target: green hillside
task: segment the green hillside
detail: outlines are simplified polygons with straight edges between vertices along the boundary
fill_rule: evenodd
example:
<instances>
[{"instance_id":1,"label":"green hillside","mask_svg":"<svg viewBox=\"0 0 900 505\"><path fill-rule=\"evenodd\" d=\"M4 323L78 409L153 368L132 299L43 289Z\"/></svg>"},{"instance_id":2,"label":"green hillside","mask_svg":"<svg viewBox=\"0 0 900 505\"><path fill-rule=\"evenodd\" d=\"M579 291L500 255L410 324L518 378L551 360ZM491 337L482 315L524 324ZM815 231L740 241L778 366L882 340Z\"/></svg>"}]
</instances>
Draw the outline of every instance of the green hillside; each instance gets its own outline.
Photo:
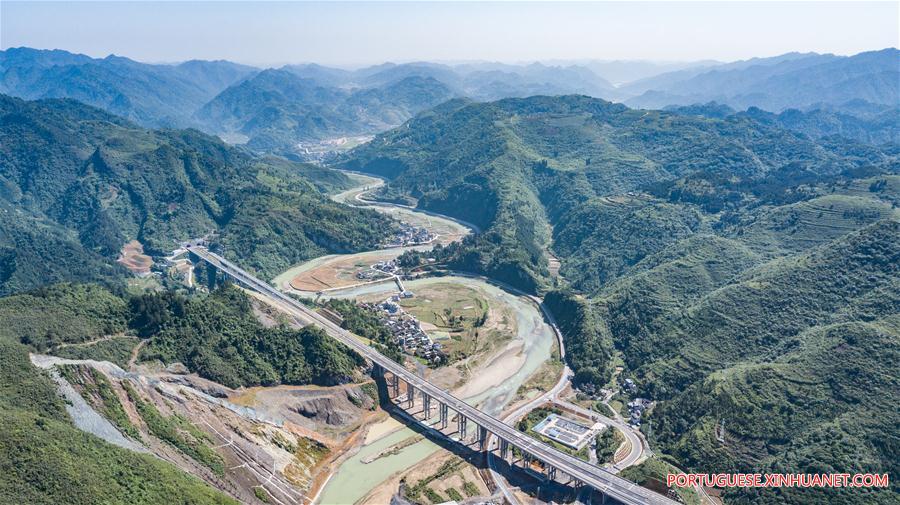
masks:
<instances>
[{"instance_id":1,"label":"green hillside","mask_svg":"<svg viewBox=\"0 0 900 505\"><path fill-rule=\"evenodd\" d=\"M403 127L378 136L375 140L353 151L340 165L390 178L381 198L403 201L475 223L486 231L481 237L472 237L469 247L447 260L454 266L475 270L535 291L546 287L546 249L550 243L562 260L563 272L575 286L593 292L644 258L681 238L740 220L761 205L803 200L810 196L801 184L832 182L861 167L887 167L896 161L892 152L853 143L818 143L782 129L737 116L722 120L655 111L632 110L620 105L581 96L506 99L492 103L449 102L416 117ZM855 225L885 216L883 204L875 217L866 209ZM875 168L875 175L888 169Z\"/></svg>"},{"instance_id":2,"label":"green hillside","mask_svg":"<svg viewBox=\"0 0 900 505\"><path fill-rule=\"evenodd\" d=\"M643 421L653 446L681 468L702 471L854 472L896 470L898 384L894 365L900 337L897 318L900 313L900 179L896 145L874 147L834 138L810 139L739 114L722 119L636 110L584 97L537 97L482 104L448 102L351 153L342 166L375 173L390 179L381 198L405 201L478 224L485 231L434 253L438 266L476 271L541 293L563 332L576 384L587 393L606 386L621 358L625 368L617 379L634 378L640 395L657 402ZM728 491L726 503L890 503L897 486L882 491ZM560 279L549 278L545 264L548 248L561 262Z\"/></svg>"},{"instance_id":3,"label":"green hillside","mask_svg":"<svg viewBox=\"0 0 900 505\"><path fill-rule=\"evenodd\" d=\"M5 321L0 331L0 340L25 344L32 351L55 354L65 344L77 344L94 341L112 335L128 335L148 340L138 357L139 361L180 362L199 375L231 387L282 384L331 384L345 382L354 375L362 360L315 327L307 327L297 330L281 327L265 327L255 317L247 294L227 284L209 294L189 297L170 291L135 295L117 294L101 286L88 284L59 284L16 295L0 298L0 320Z\"/></svg>"},{"instance_id":4,"label":"green hillside","mask_svg":"<svg viewBox=\"0 0 900 505\"><path fill-rule=\"evenodd\" d=\"M375 246L392 230L392 222L378 213L341 206L325 198L320 191L344 188L350 183L345 176L313 166L269 158L253 158L195 130L146 130L93 108L72 101L58 100L31 102L0 96L0 230L17 248L0 248L5 260L0 268L0 293L61 280L105 280L117 274L109 264L128 240L138 239L150 255L162 255L176 247L174 242L215 232L227 255L264 275L271 275L299 261L329 252L357 251ZM83 264L66 269L67 262Z\"/></svg>"},{"instance_id":5,"label":"green hillside","mask_svg":"<svg viewBox=\"0 0 900 505\"><path fill-rule=\"evenodd\" d=\"M109 444L74 427L52 381L30 363L26 346L2 337L0 344L0 421L4 429L0 430L0 503L59 504L85 505L98 503L119 504L150 504L169 503L194 504L237 504L233 500L170 464L150 455L139 454Z\"/></svg>"}]
</instances>

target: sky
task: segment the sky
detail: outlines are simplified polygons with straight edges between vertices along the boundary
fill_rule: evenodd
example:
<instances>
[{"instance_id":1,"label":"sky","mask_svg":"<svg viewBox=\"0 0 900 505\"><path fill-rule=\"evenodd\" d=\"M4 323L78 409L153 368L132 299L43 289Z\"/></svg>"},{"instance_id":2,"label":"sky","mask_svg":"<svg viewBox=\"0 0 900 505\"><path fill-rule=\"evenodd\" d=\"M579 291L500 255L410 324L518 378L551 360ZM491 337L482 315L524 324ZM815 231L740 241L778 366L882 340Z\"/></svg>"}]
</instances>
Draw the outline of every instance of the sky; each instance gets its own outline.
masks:
<instances>
[{"instance_id":1,"label":"sky","mask_svg":"<svg viewBox=\"0 0 900 505\"><path fill-rule=\"evenodd\" d=\"M25 2L2 0L0 4L0 47L58 48L98 57L115 54L146 62L174 62L192 59L224 59L261 66L309 62L348 67L385 62L432 61L450 62L479 60L511 62L559 60L622 60L689 61L707 59L726 61L777 55L792 51L848 54L900 45L900 2L661 2L557 3L529 2L310 2L210 1Z\"/></svg>"}]
</instances>

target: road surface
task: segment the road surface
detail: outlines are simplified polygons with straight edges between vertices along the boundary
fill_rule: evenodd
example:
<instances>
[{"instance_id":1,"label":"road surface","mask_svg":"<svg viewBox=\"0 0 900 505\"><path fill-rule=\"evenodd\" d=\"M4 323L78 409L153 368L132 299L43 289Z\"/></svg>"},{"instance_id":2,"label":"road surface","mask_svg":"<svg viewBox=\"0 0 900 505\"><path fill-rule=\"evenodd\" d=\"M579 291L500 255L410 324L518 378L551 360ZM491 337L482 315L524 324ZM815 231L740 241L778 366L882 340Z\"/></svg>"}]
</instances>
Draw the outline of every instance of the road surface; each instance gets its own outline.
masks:
<instances>
[{"instance_id":1,"label":"road surface","mask_svg":"<svg viewBox=\"0 0 900 505\"><path fill-rule=\"evenodd\" d=\"M329 320L202 246L188 245L188 250L216 268L301 318L312 321L334 338L413 387L446 405L469 420L482 427L499 439L504 440L542 462L622 503L631 504L669 505L676 502L615 475L606 470L562 452L523 433L495 418L482 412L418 376L364 344L359 339Z\"/></svg>"}]
</instances>

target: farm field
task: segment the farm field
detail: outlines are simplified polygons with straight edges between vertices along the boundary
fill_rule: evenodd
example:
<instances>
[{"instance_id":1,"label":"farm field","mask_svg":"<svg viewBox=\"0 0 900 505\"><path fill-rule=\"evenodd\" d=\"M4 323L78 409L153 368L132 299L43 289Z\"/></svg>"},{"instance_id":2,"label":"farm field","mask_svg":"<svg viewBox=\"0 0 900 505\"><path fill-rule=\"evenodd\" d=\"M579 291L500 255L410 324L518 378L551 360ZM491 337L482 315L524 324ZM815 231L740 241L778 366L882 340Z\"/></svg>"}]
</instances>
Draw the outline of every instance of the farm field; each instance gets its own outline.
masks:
<instances>
[{"instance_id":1,"label":"farm field","mask_svg":"<svg viewBox=\"0 0 900 505\"><path fill-rule=\"evenodd\" d=\"M357 272L367 269L376 262L394 259L404 251L399 248L395 250L382 250L350 255L325 257L320 261L313 260L304 265L310 268L299 270L290 281L290 286L296 290L308 292L316 292L329 289L341 288L356 285L367 281L361 280L356 277Z\"/></svg>"}]
</instances>

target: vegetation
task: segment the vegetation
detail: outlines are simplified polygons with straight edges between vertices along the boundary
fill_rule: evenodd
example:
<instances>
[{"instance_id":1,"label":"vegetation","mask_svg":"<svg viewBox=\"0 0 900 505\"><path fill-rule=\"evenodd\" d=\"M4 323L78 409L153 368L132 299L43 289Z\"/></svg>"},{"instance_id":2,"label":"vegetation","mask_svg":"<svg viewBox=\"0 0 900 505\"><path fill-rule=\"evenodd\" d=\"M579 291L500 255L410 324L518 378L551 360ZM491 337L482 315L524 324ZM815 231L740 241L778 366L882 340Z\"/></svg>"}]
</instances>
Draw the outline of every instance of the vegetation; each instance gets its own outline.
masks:
<instances>
[{"instance_id":1,"label":"vegetation","mask_svg":"<svg viewBox=\"0 0 900 505\"><path fill-rule=\"evenodd\" d=\"M423 207L479 224L484 232L428 255L408 254L401 259L412 266L428 263L485 274L527 290L542 292L564 336L568 360L580 389L590 395L609 384L615 355L638 384L637 395L655 400L658 406L644 416L652 444L681 467L696 471L772 472L895 471L895 432L896 374L887 369L900 340L896 319L900 286L900 181L896 145L873 147L834 137L804 137L785 130L776 121L713 109L677 112L637 111L585 97L534 97L483 104L451 102L411 120L409 128L389 132L351 153L343 165L389 177L385 198L405 198ZM730 491L725 500L752 503L880 503L897 489L865 491ZM547 248L561 260L561 282L544 274Z\"/></svg>"},{"instance_id":2,"label":"vegetation","mask_svg":"<svg viewBox=\"0 0 900 505\"><path fill-rule=\"evenodd\" d=\"M363 361L360 357L312 326L296 330L285 326L265 327L255 318L250 300L243 292L227 284L209 294L189 297L169 291L136 295L118 295L98 285L62 284L0 299L0 317L5 323L0 330L0 339L27 344L32 350L100 359L111 356L126 361L133 347L105 347L105 342L137 342L135 338L117 338L102 342L80 345L110 335L131 334L149 340L139 357L142 361L159 360L165 363L180 362L199 375L231 387L282 384L333 384L349 381Z\"/></svg>"},{"instance_id":3,"label":"vegetation","mask_svg":"<svg viewBox=\"0 0 900 505\"><path fill-rule=\"evenodd\" d=\"M569 292L551 291L545 296L544 303L553 314L567 344L567 353L569 363L575 374L574 382L584 390L593 390L609 381L612 372L611 361L613 350L612 338L601 319L596 318L590 302Z\"/></svg>"},{"instance_id":4,"label":"vegetation","mask_svg":"<svg viewBox=\"0 0 900 505\"><path fill-rule=\"evenodd\" d=\"M122 333L127 328L128 308L124 300L103 287L96 285L62 284L39 289L20 295L0 298L0 339L21 342L38 351L44 351L62 344L84 343L109 335Z\"/></svg>"},{"instance_id":5,"label":"vegetation","mask_svg":"<svg viewBox=\"0 0 900 505\"><path fill-rule=\"evenodd\" d=\"M795 54L753 60L752 65L745 62L724 65L712 71L686 74L668 73L624 86L622 91L641 95L625 101L630 106L645 108L658 108L674 104L689 105L716 99L741 110L753 106L772 111L788 109L827 109L834 108L861 112L881 104L895 107L900 101L900 93L894 85L898 76L896 62L900 52L893 47L841 57L821 54Z\"/></svg>"},{"instance_id":6,"label":"vegetation","mask_svg":"<svg viewBox=\"0 0 900 505\"><path fill-rule=\"evenodd\" d=\"M199 109L196 116L212 131L237 132L249 138L248 145L254 149L292 152L298 143L313 143L319 140L377 132L398 125L419 111L443 102L452 96L451 90L444 84L430 77L409 76L374 87L352 89L335 87L301 77L287 69L267 69L248 79L229 88Z\"/></svg>"},{"instance_id":7,"label":"vegetation","mask_svg":"<svg viewBox=\"0 0 900 505\"><path fill-rule=\"evenodd\" d=\"M0 295L62 280L111 280L124 271L113 263L126 241L138 239L149 255L163 255L174 248L174 242L217 232L217 242L231 258L267 277L290 265L327 252L349 252L375 247L393 228L392 220L376 212L339 205L325 198L319 189L333 189L350 184L345 176L303 164L270 158L254 158L194 130L145 130L107 113L72 101L56 100L29 102L0 95L0 151L1 203L17 211L0 213L0 236L6 239L0 253Z\"/></svg>"},{"instance_id":8,"label":"vegetation","mask_svg":"<svg viewBox=\"0 0 900 505\"><path fill-rule=\"evenodd\" d=\"M626 468L620 474L621 477L630 480L661 493L666 494L666 475L673 473L677 473L680 471L670 464L663 460L655 457L651 457L640 464ZM699 496L696 490L691 488L675 488L675 491L681 501L687 505L700 505L701 501Z\"/></svg>"},{"instance_id":9,"label":"vegetation","mask_svg":"<svg viewBox=\"0 0 900 505\"><path fill-rule=\"evenodd\" d=\"M197 108L231 84L255 72L254 68L225 61L208 61L194 60L175 65L158 65L141 63L119 56L94 58L61 50L40 50L22 47L0 51L0 67L11 71L0 79L0 90L27 99L55 97L72 98L151 127L170 127L192 123L191 116Z\"/></svg>"},{"instance_id":10,"label":"vegetation","mask_svg":"<svg viewBox=\"0 0 900 505\"><path fill-rule=\"evenodd\" d=\"M459 471L465 461L455 456L441 465L435 473L417 482L414 486L405 488L405 497L412 500L419 500L423 494L431 504L437 504L447 501L442 497L433 489L429 485L435 481L440 481ZM455 499L450 492L452 489L458 496L459 492L451 488L446 491L451 499ZM472 484L466 481L463 488L466 489L465 484ZM477 487L474 492L477 494Z\"/></svg>"},{"instance_id":11,"label":"vegetation","mask_svg":"<svg viewBox=\"0 0 900 505\"><path fill-rule=\"evenodd\" d=\"M460 492L454 488L450 487L445 490L446 493L449 499L458 502L462 501L464 498Z\"/></svg>"},{"instance_id":12,"label":"vegetation","mask_svg":"<svg viewBox=\"0 0 900 505\"><path fill-rule=\"evenodd\" d=\"M6 338L0 338L0 421L4 428L0 434L0 503L62 504L83 505L97 503L149 505L163 503L208 504L234 504L238 503L193 477L189 476L170 464L148 455L138 454L116 447L77 429L72 425L56 392L55 385L28 361L27 348Z\"/></svg>"},{"instance_id":13,"label":"vegetation","mask_svg":"<svg viewBox=\"0 0 900 505\"><path fill-rule=\"evenodd\" d=\"M122 384L130 400L145 423L150 434L171 445L198 462L209 468L217 475L222 476L225 470L224 461L209 444L210 440L207 434L201 431L185 418L177 414L173 414L167 417L162 415L152 403L144 400L126 380Z\"/></svg>"},{"instance_id":14,"label":"vegetation","mask_svg":"<svg viewBox=\"0 0 900 505\"><path fill-rule=\"evenodd\" d=\"M596 437L596 456L599 463L612 462L616 452L624 440L624 438L617 428L610 426Z\"/></svg>"},{"instance_id":15,"label":"vegetation","mask_svg":"<svg viewBox=\"0 0 900 505\"><path fill-rule=\"evenodd\" d=\"M258 321L253 314L249 298L237 289L226 285L206 297L186 299L170 293L144 296L162 298L162 308L150 315L135 313L135 320L164 320L142 353L142 359L150 360L157 359L167 363L182 362L191 370L206 378L231 387L239 386L312 383L329 385L348 381L363 362L361 358L328 336L319 328L308 326L298 330L280 326L267 328ZM147 303L147 307L158 307L157 303Z\"/></svg>"},{"instance_id":16,"label":"vegetation","mask_svg":"<svg viewBox=\"0 0 900 505\"><path fill-rule=\"evenodd\" d=\"M75 387L89 404L123 433L136 440L141 440L140 434L129 418L110 382L102 373L89 366L81 365L62 365L57 367L62 377Z\"/></svg>"},{"instance_id":17,"label":"vegetation","mask_svg":"<svg viewBox=\"0 0 900 505\"><path fill-rule=\"evenodd\" d=\"M379 315L375 312L358 305L352 300L331 299L326 302L326 307L339 313L343 318L342 327L358 335L370 340L373 347L386 356L398 363L403 363L404 359L401 351L393 341L393 337L389 329L382 323Z\"/></svg>"},{"instance_id":18,"label":"vegetation","mask_svg":"<svg viewBox=\"0 0 900 505\"><path fill-rule=\"evenodd\" d=\"M109 361L126 370L134 348L140 343L140 338L128 336L117 336L110 338L102 338L96 341L54 348L50 353L63 358L74 359L92 359L100 361Z\"/></svg>"},{"instance_id":19,"label":"vegetation","mask_svg":"<svg viewBox=\"0 0 900 505\"><path fill-rule=\"evenodd\" d=\"M260 486L258 486L253 488L254 494L256 498L264 503L269 503L268 493Z\"/></svg>"},{"instance_id":20,"label":"vegetation","mask_svg":"<svg viewBox=\"0 0 900 505\"><path fill-rule=\"evenodd\" d=\"M754 107L750 107L744 112L738 113L730 107L712 102L702 105L666 108L674 112L685 114L724 118L734 114L744 115L757 121L778 126L803 133L813 138L821 138L833 136L846 138L875 145L900 142L900 131L896 126L900 120L900 108L858 101L851 104L821 106L806 111L790 108L777 114Z\"/></svg>"},{"instance_id":21,"label":"vegetation","mask_svg":"<svg viewBox=\"0 0 900 505\"><path fill-rule=\"evenodd\" d=\"M555 407L539 407L530 411L526 416L519 420L516 426L519 431L528 432L536 425L551 414L562 415L562 411Z\"/></svg>"},{"instance_id":22,"label":"vegetation","mask_svg":"<svg viewBox=\"0 0 900 505\"><path fill-rule=\"evenodd\" d=\"M456 245L435 251L436 259L450 267L482 273L528 291L544 290L549 282L545 250L551 242L562 262L562 275L576 287L594 292L644 259L681 239L706 230L713 219L682 191L659 198L643 192L661 184L690 183L695 199L730 195L714 212L737 206L745 207L766 196L762 182L774 183L786 179L761 179L769 173L796 172L822 178L867 165L889 166L891 152L849 143L816 142L745 117L730 117L724 120L654 111L638 111L588 97L570 96L502 100L490 103L448 102L413 119L407 127L379 135L375 140L354 150L341 166L389 177L385 198L411 198L419 207L451 215L478 225L484 231ZM740 192L720 191L714 186L738 184ZM693 182L693 174L702 174L702 185Z\"/></svg>"}]
</instances>

